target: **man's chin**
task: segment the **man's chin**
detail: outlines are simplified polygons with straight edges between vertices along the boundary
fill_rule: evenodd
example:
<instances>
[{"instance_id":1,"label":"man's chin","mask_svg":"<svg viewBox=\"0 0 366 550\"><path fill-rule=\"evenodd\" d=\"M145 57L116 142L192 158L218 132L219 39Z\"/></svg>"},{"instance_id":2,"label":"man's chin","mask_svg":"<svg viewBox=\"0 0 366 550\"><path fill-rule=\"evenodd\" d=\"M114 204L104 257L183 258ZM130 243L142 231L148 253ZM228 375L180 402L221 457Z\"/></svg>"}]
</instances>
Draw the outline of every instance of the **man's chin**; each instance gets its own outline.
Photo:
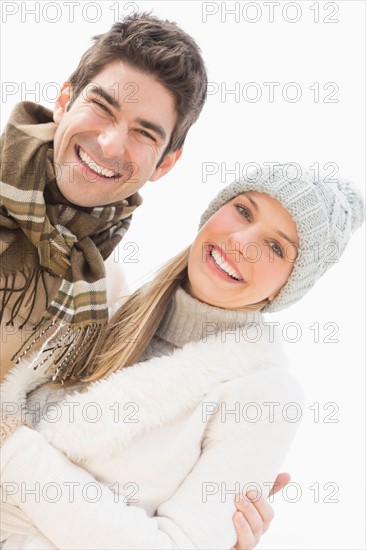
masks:
<instances>
[{"instance_id":1,"label":"man's chin","mask_svg":"<svg viewBox=\"0 0 366 550\"><path fill-rule=\"evenodd\" d=\"M122 184L121 195L120 197L108 197L107 189L104 193L101 185L97 190L96 181L84 181L79 184L76 180L71 187L68 181L66 186L61 182L57 181L57 186L59 191L66 200L76 206L83 207L101 207L105 206L118 205L129 197L136 193L139 188L135 181L133 186L129 185L130 182L128 180Z\"/></svg>"},{"instance_id":2,"label":"man's chin","mask_svg":"<svg viewBox=\"0 0 366 550\"><path fill-rule=\"evenodd\" d=\"M82 196L73 196L75 195L63 191L59 188L60 192L65 199L70 203L77 207L82 207L89 208L111 206L117 206L121 204L125 199L125 197L115 200L111 202L107 202L105 197L99 199L96 197L93 198L89 197L89 200L85 200L85 196L81 197Z\"/></svg>"}]
</instances>

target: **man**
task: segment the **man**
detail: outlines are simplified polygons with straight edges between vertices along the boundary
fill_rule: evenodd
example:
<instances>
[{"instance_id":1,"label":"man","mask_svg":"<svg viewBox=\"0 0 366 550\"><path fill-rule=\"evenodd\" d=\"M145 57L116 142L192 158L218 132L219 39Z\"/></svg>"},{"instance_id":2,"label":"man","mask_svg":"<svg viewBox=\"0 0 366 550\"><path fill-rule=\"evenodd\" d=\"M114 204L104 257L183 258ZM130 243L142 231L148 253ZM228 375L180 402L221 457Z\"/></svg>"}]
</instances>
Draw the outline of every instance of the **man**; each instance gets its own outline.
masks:
<instances>
[{"instance_id":1,"label":"man","mask_svg":"<svg viewBox=\"0 0 366 550\"><path fill-rule=\"evenodd\" d=\"M94 43L83 55L77 68L63 87L52 114L41 106L26 102L16 107L2 137L1 194L0 212L1 244L1 378L11 368L13 356L21 346L35 350L57 332L47 348L61 377L80 376L88 370L107 320L107 310L104 262L128 229L133 211L142 201L138 191L148 180L155 181L170 171L180 156L187 132L198 117L206 98L207 80L205 67L199 50L193 39L173 23L145 14L135 14L115 24L108 33L95 37ZM84 370L74 371L77 360Z\"/></svg>"}]
</instances>

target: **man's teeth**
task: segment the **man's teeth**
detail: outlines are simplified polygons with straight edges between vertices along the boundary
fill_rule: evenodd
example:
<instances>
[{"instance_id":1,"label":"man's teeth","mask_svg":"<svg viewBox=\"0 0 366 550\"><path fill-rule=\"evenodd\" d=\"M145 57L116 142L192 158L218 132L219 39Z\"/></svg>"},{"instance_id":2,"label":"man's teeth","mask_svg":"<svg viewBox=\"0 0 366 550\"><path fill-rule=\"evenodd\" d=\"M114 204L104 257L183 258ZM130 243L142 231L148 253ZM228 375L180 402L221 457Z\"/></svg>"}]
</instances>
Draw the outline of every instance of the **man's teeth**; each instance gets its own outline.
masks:
<instances>
[{"instance_id":1,"label":"man's teeth","mask_svg":"<svg viewBox=\"0 0 366 550\"><path fill-rule=\"evenodd\" d=\"M106 177L113 177L117 175L116 173L111 171L111 170L104 168L100 166L91 159L86 152L81 149L80 147L78 152L81 159L85 163L95 172Z\"/></svg>"},{"instance_id":2,"label":"man's teeth","mask_svg":"<svg viewBox=\"0 0 366 550\"><path fill-rule=\"evenodd\" d=\"M213 249L212 248L211 254L216 264L224 271L233 278L237 280L241 280L242 279L241 275L234 270L222 257L218 252L217 250Z\"/></svg>"}]
</instances>

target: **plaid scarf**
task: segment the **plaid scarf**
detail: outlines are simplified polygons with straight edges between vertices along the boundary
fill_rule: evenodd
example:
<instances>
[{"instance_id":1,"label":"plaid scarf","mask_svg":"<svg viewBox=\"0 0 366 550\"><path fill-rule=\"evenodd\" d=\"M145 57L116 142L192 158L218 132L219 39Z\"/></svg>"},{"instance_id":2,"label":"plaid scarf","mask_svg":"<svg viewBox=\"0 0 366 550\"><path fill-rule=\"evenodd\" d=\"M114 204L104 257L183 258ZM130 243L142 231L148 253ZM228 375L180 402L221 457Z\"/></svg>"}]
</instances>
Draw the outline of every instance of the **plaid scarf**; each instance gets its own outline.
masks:
<instances>
[{"instance_id":1,"label":"plaid scarf","mask_svg":"<svg viewBox=\"0 0 366 550\"><path fill-rule=\"evenodd\" d=\"M52 112L43 107L27 101L16 106L1 137L0 247L1 258L0 273L6 284L0 288L0 322L9 298L15 290L14 283L20 272L24 278L24 285L12 309L9 324L13 323L23 305L28 305L32 299L31 310L35 303L38 285L42 283L47 294L44 280L45 272L62 279L61 286L55 295L47 297L47 309L28 340L21 347L18 354L23 350L17 361L42 337L51 334L40 353L42 361L37 366L49 361L56 371L53 379L74 380L90 374L96 353L101 343L108 317L104 260L108 257L127 231L131 221L131 214L142 201L138 193L119 203L102 207L78 207L71 203L62 195L57 186L53 161L53 139L57 126L52 120ZM28 292L27 304L23 303ZM29 315L20 328L30 319Z\"/></svg>"}]
</instances>

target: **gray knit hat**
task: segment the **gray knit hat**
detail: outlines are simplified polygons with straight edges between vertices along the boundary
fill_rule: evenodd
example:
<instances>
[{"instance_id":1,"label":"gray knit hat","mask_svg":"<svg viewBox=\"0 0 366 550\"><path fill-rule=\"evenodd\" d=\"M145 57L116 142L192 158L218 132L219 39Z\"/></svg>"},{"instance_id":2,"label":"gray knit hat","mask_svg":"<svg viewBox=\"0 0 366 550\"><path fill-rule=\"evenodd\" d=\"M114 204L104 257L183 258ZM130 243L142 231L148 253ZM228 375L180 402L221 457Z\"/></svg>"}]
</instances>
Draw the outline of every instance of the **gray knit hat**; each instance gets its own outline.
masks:
<instances>
[{"instance_id":1,"label":"gray knit hat","mask_svg":"<svg viewBox=\"0 0 366 550\"><path fill-rule=\"evenodd\" d=\"M201 218L200 227L221 207L236 196L248 191L263 192L278 200L289 212L297 226L299 241L299 250L293 269L287 282L276 297L261 311L278 311L298 301L315 283L333 263L337 262L348 242L352 232L363 223L365 214L363 198L359 190L345 181L329 182L330 176L322 175L316 181L315 174L294 164L287 164L274 167L265 167L242 180L234 182L223 189L211 202Z\"/></svg>"}]
</instances>

